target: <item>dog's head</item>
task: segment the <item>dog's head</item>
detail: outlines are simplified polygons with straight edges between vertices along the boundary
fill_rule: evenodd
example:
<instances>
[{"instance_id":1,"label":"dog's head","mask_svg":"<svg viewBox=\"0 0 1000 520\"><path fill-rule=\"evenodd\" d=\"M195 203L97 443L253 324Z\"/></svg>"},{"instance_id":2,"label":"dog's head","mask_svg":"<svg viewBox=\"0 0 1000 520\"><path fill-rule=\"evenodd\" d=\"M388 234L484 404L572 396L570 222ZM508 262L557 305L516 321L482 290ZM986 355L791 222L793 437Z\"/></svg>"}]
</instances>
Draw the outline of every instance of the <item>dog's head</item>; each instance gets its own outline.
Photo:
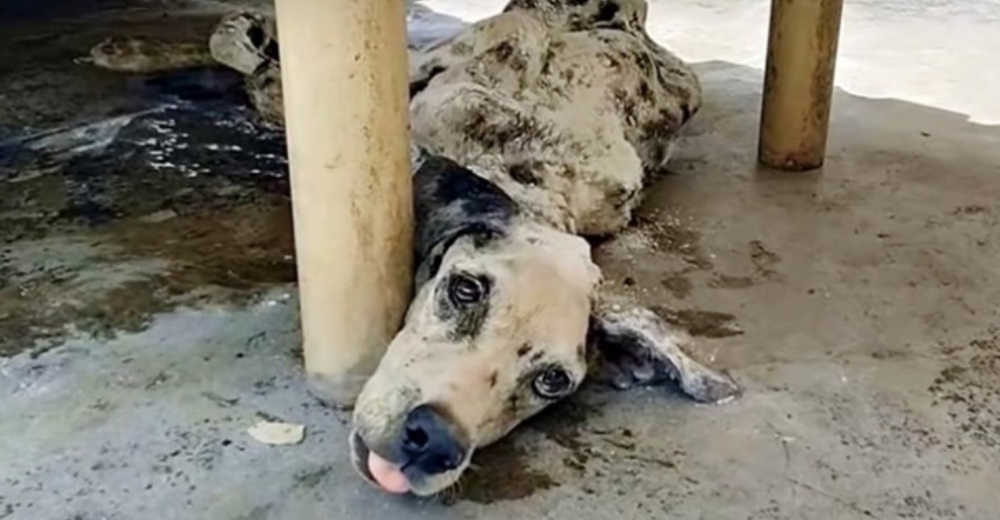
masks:
<instances>
[{"instance_id":1,"label":"dog's head","mask_svg":"<svg viewBox=\"0 0 1000 520\"><path fill-rule=\"evenodd\" d=\"M544 407L572 393L584 378L587 368L585 347L592 294L600 276L590 257L589 245L581 238L520 220L515 203L491 183L445 159L430 156L415 175L418 268L415 295L402 328L359 397L355 410L356 432L351 436L356 465L363 475L389 489L430 495L452 485L466 467L475 448L492 442ZM379 473L379 465L395 467L394 477L405 484L400 490Z\"/></svg>"},{"instance_id":2,"label":"dog's head","mask_svg":"<svg viewBox=\"0 0 1000 520\"><path fill-rule=\"evenodd\" d=\"M453 485L467 467L474 451L502 437L526 419L574 392L590 370L604 371L627 362L630 371L655 358L644 351L630 356L608 356L602 344L613 348L637 342L595 341L594 325L592 299L600 279L599 269L591 262L590 247L584 239L520 219L516 204L494 185L445 158L427 157L415 176L418 266L415 295L402 327L356 401L351 443L353 464L363 476L386 491L430 496ZM636 334L623 323L616 324L616 335Z\"/></svg>"}]
</instances>

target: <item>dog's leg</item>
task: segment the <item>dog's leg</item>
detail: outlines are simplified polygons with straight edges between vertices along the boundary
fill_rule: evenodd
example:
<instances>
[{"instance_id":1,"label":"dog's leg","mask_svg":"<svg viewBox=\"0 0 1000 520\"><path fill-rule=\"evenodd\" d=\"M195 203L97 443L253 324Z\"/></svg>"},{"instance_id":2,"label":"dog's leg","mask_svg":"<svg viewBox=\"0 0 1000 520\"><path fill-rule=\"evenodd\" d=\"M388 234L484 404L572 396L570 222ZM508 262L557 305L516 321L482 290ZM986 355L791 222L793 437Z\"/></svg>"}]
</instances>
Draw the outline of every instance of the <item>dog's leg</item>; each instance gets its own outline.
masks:
<instances>
[{"instance_id":1,"label":"dog's leg","mask_svg":"<svg viewBox=\"0 0 1000 520\"><path fill-rule=\"evenodd\" d=\"M600 381L608 383L619 389L670 382L676 382L681 390L696 401L707 403L722 403L738 397L742 390L731 378L700 363L688 355L682 348L690 343L690 337L684 332L672 327L652 311L644 308L601 304L593 314L589 341L590 345L591 376Z\"/></svg>"},{"instance_id":2,"label":"dog's leg","mask_svg":"<svg viewBox=\"0 0 1000 520\"><path fill-rule=\"evenodd\" d=\"M280 60L276 32L276 22L272 17L256 11L238 11L223 17L214 29L209 39L209 46L212 55L216 61L245 75L249 76L258 72L265 66L277 68Z\"/></svg>"},{"instance_id":3,"label":"dog's leg","mask_svg":"<svg viewBox=\"0 0 1000 520\"><path fill-rule=\"evenodd\" d=\"M215 63L206 43L173 42L137 36L135 37L108 37L91 48L88 56L76 58L74 62L78 64L88 64L110 71L133 74L152 74L193 67L209 66Z\"/></svg>"},{"instance_id":4,"label":"dog's leg","mask_svg":"<svg viewBox=\"0 0 1000 520\"><path fill-rule=\"evenodd\" d=\"M141 36L125 37L110 36L93 47L87 57L77 58L76 63L88 63L111 71L139 74L165 73L173 70L221 64L249 76L265 62L279 60L274 19L261 12L244 10L225 15L211 33L194 42L179 42Z\"/></svg>"}]
</instances>

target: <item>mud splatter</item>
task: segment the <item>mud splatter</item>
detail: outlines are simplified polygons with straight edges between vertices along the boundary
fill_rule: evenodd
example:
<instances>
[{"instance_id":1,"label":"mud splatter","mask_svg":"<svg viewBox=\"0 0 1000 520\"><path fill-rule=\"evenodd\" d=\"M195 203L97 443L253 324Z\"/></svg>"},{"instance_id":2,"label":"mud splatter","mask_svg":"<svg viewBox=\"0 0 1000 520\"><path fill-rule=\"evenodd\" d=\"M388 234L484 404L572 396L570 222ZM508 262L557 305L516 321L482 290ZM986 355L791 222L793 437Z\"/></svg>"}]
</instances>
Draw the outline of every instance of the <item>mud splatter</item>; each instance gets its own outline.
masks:
<instances>
[{"instance_id":1,"label":"mud splatter","mask_svg":"<svg viewBox=\"0 0 1000 520\"><path fill-rule=\"evenodd\" d=\"M692 284L690 280L685 277L680 273L674 273L660 282L666 290L677 299L685 299L691 294L692 288Z\"/></svg>"},{"instance_id":2,"label":"mud splatter","mask_svg":"<svg viewBox=\"0 0 1000 520\"><path fill-rule=\"evenodd\" d=\"M294 482L293 486L297 488L314 489L334 470L333 466L326 465L312 470L305 471L298 473L294 476Z\"/></svg>"},{"instance_id":3,"label":"mud splatter","mask_svg":"<svg viewBox=\"0 0 1000 520\"><path fill-rule=\"evenodd\" d=\"M975 204L958 207L953 211L953 215L979 215L984 214L989 212L989 209L982 205Z\"/></svg>"},{"instance_id":4,"label":"mud splatter","mask_svg":"<svg viewBox=\"0 0 1000 520\"><path fill-rule=\"evenodd\" d=\"M652 309L666 322L684 329L694 337L721 338L744 334L742 330L735 321L735 316L727 313L694 309L673 310L662 306L656 306Z\"/></svg>"},{"instance_id":5,"label":"mud splatter","mask_svg":"<svg viewBox=\"0 0 1000 520\"><path fill-rule=\"evenodd\" d=\"M723 289L745 289L753 286L756 283L752 277L744 276L734 276L723 274L718 274L708 283L709 287Z\"/></svg>"},{"instance_id":6,"label":"mud splatter","mask_svg":"<svg viewBox=\"0 0 1000 520\"><path fill-rule=\"evenodd\" d=\"M751 259L759 275L766 279L772 279L778 277L778 272L773 268L782 260L778 254L771 251L759 240L754 240L750 242L750 253Z\"/></svg>"},{"instance_id":7,"label":"mud splatter","mask_svg":"<svg viewBox=\"0 0 1000 520\"><path fill-rule=\"evenodd\" d=\"M516 444L516 439L508 437L482 450L474 456L473 467L469 469L457 487L459 499L482 504L490 504L503 501L522 499L560 485L549 474L531 467L528 462L531 458L524 448ZM445 497L448 504L452 502Z\"/></svg>"},{"instance_id":8,"label":"mud splatter","mask_svg":"<svg viewBox=\"0 0 1000 520\"><path fill-rule=\"evenodd\" d=\"M994 449L1000 447L1000 327L989 327L985 333L964 346L945 349L945 353L953 362L940 372L928 389L936 398L935 405L947 407L949 416L965 438L970 439L988 448Z\"/></svg>"},{"instance_id":9,"label":"mud splatter","mask_svg":"<svg viewBox=\"0 0 1000 520\"><path fill-rule=\"evenodd\" d=\"M484 504L523 498L562 485L549 473L532 467L529 462L534 457L516 441L520 435L515 434L477 453L473 461L473 468L469 470L458 487L461 499ZM589 403L589 394L586 391L556 405L525 422L518 432L524 433L537 432L567 451L563 462L566 467L578 473L583 473L590 459L601 456L583 436L586 432L585 423L599 412L596 406Z\"/></svg>"},{"instance_id":10,"label":"mud splatter","mask_svg":"<svg viewBox=\"0 0 1000 520\"><path fill-rule=\"evenodd\" d=\"M693 267L700 270L712 269L713 265L709 257L700 246L701 235L697 232L683 227L673 219L662 221L649 217L636 217L636 224L639 230L648 235L656 250L662 252L676 254Z\"/></svg>"},{"instance_id":11,"label":"mud splatter","mask_svg":"<svg viewBox=\"0 0 1000 520\"><path fill-rule=\"evenodd\" d=\"M582 436L586 422L600 412L597 407L588 403L584 394L579 394L554 406L525 423L525 427L542 433L547 439L572 452L582 458L588 458L587 452L589 445L583 440Z\"/></svg>"}]
</instances>

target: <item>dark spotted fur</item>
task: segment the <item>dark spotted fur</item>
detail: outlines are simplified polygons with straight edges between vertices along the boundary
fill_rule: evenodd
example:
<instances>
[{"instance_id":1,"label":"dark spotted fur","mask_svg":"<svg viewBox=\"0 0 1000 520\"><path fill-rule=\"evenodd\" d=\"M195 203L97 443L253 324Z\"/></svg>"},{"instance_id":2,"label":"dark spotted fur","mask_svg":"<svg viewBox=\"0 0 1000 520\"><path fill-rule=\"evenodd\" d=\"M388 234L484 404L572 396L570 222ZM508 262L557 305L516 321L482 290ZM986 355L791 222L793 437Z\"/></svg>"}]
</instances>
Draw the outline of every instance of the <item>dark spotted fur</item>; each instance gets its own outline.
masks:
<instances>
[{"instance_id":1,"label":"dark spotted fur","mask_svg":"<svg viewBox=\"0 0 1000 520\"><path fill-rule=\"evenodd\" d=\"M415 214L415 253L418 269L418 285L436 274L441 259L451 244L461 236L474 235L484 244L494 237L503 236L518 212L516 204L511 198L493 184L447 158L431 155L425 158L414 176Z\"/></svg>"}]
</instances>

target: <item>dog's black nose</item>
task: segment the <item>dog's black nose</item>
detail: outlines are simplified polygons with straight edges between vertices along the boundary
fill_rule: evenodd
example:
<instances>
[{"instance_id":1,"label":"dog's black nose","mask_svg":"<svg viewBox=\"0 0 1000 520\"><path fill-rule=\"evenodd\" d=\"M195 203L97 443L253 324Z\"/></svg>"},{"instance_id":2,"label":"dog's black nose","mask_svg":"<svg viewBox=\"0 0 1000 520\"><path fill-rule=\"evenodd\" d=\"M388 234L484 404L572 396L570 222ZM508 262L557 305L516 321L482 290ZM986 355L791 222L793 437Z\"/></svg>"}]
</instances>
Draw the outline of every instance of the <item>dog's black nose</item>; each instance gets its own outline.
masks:
<instances>
[{"instance_id":1,"label":"dog's black nose","mask_svg":"<svg viewBox=\"0 0 1000 520\"><path fill-rule=\"evenodd\" d=\"M466 451L459 437L457 426L434 405L421 405L410 411L404 423L400 448L407 460L406 465L427 475L434 475L457 469L462 463L466 455Z\"/></svg>"}]
</instances>

